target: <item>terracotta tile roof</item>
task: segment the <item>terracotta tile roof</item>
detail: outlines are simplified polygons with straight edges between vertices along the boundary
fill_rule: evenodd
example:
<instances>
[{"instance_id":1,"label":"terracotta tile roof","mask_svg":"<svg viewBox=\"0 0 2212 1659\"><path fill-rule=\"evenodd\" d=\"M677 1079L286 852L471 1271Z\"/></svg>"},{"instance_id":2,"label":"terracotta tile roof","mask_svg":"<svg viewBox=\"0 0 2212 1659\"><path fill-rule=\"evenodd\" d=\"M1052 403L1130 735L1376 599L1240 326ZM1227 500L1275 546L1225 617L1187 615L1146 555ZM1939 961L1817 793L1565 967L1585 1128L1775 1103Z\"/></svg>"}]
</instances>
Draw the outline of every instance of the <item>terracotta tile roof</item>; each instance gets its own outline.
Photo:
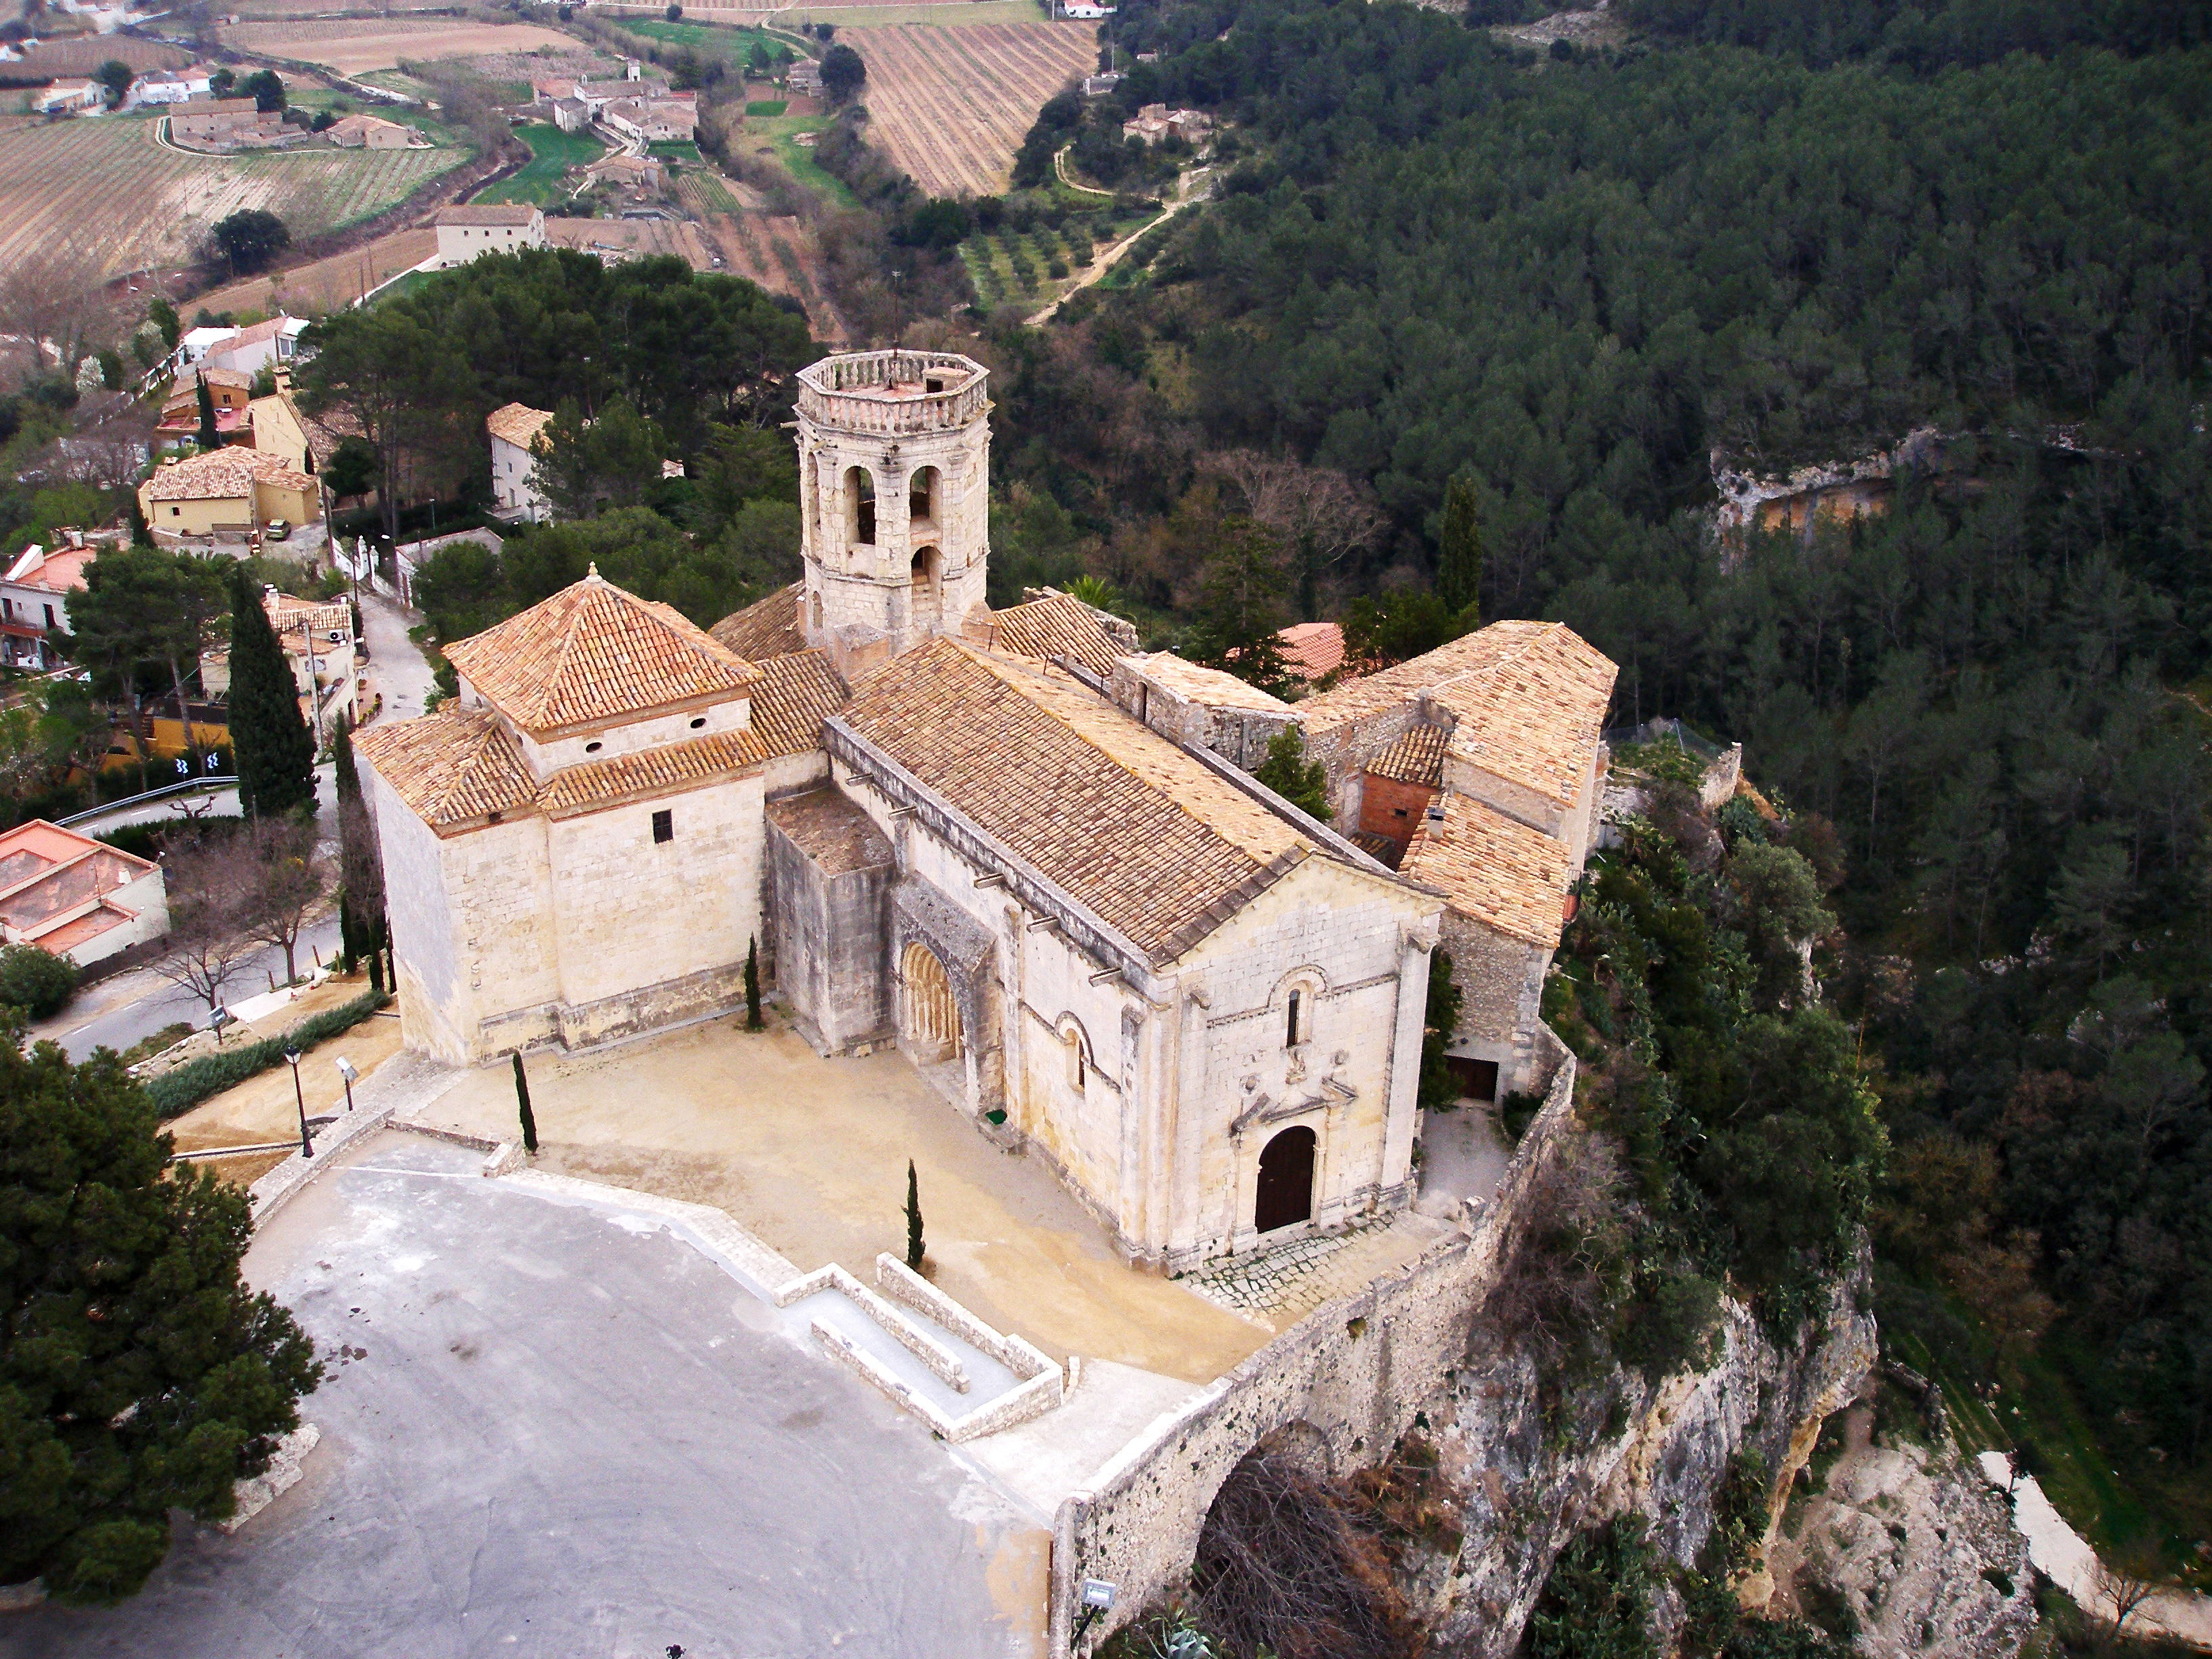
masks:
<instances>
[{"instance_id":1,"label":"terracotta tile roof","mask_svg":"<svg viewBox=\"0 0 2212 1659\"><path fill-rule=\"evenodd\" d=\"M1341 667L1346 656L1342 627L1333 621L1296 623L1278 632L1285 663L1291 671L1310 684Z\"/></svg>"},{"instance_id":2,"label":"terracotta tile roof","mask_svg":"<svg viewBox=\"0 0 2212 1659\"><path fill-rule=\"evenodd\" d=\"M1103 678L1110 674L1114 661L1125 652L1103 629L1091 608L1069 595L1058 593L989 614L990 648L1015 655L1043 659L1067 656Z\"/></svg>"},{"instance_id":3,"label":"terracotta tile roof","mask_svg":"<svg viewBox=\"0 0 2212 1659\"><path fill-rule=\"evenodd\" d=\"M357 751L434 832L443 835L477 826L493 813L539 812L559 817L744 771L765 757L759 737L750 731L722 733L563 769L539 786L514 742L491 710L443 712L397 724L372 726L355 736Z\"/></svg>"},{"instance_id":4,"label":"terracotta tile roof","mask_svg":"<svg viewBox=\"0 0 2212 1659\"><path fill-rule=\"evenodd\" d=\"M440 226L495 227L526 227L531 224L541 210L528 204L482 204L469 206L448 206L437 212L434 222Z\"/></svg>"},{"instance_id":5,"label":"terracotta tile roof","mask_svg":"<svg viewBox=\"0 0 2212 1659\"><path fill-rule=\"evenodd\" d=\"M836 875L892 865L894 857L891 846L866 812L838 790L825 787L768 803L765 810L768 820L800 848L825 875Z\"/></svg>"},{"instance_id":6,"label":"terracotta tile roof","mask_svg":"<svg viewBox=\"0 0 2212 1659\"><path fill-rule=\"evenodd\" d=\"M1417 827L1400 868L1401 875L1442 890L1451 910L1505 935L1547 950L1556 948L1563 931L1568 860L1564 842L1511 819L1470 797L1448 793L1440 798L1443 818L1427 815Z\"/></svg>"},{"instance_id":7,"label":"terracotta tile roof","mask_svg":"<svg viewBox=\"0 0 2212 1659\"><path fill-rule=\"evenodd\" d=\"M536 805L549 816L556 817L742 772L766 757L759 735L749 729L718 734L565 769L555 774L537 793Z\"/></svg>"},{"instance_id":8,"label":"terracotta tile roof","mask_svg":"<svg viewBox=\"0 0 2212 1659\"><path fill-rule=\"evenodd\" d=\"M144 487L151 501L243 499L251 495L257 481L297 489L313 489L313 480L268 453L232 445L156 469Z\"/></svg>"},{"instance_id":9,"label":"terracotta tile roof","mask_svg":"<svg viewBox=\"0 0 2212 1659\"><path fill-rule=\"evenodd\" d=\"M1170 651L1122 658L1144 678L1206 707L1235 708L1291 716L1293 712L1290 704L1231 674L1188 661Z\"/></svg>"},{"instance_id":10,"label":"terracotta tile roof","mask_svg":"<svg viewBox=\"0 0 2212 1659\"><path fill-rule=\"evenodd\" d=\"M86 567L95 562L100 550L95 546L76 547L64 546L41 552L35 562L28 549L11 563L3 580L15 585L59 592L83 590L87 585L84 574Z\"/></svg>"},{"instance_id":11,"label":"terracotta tile roof","mask_svg":"<svg viewBox=\"0 0 2212 1659\"><path fill-rule=\"evenodd\" d=\"M1364 768L1368 775L1435 787L1441 787L1443 763L1449 735L1444 726L1419 723Z\"/></svg>"},{"instance_id":12,"label":"terracotta tile roof","mask_svg":"<svg viewBox=\"0 0 2212 1659\"><path fill-rule=\"evenodd\" d=\"M1563 624L1528 621L1498 622L1418 658L1344 684L1297 706L1310 735L1323 736L1366 716L1425 697L1454 718L1448 753L1560 805L1572 805L1599 737L1618 667Z\"/></svg>"},{"instance_id":13,"label":"terracotta tile roof","mask_svg":"<svg viewBox=\"0 0 2212 1659\"><path fill-rule=\"evenodd\" d=\"M823 652L808 650L757 660L753 665L762 678L752 691L751 722L767 755L780 756L819 747L821 721L846 705L848 690Z\"/></svg>"},{"instance_id":14,"label":"terracotta tile roof","mask_svg":"<svg viewBox=\"0 0 2212 1659\"><path fill-rule=\"evenodd\" d=\"M647 602L605 580L593 568L585 579L484 632L447 647L445 653L478 694L526 731L540 733L635 715L661 708L742 696L757 676L753 667L667 605Z\"/></svg>"},{"instance_id":15,"label":"terracotta tile roof","mask_svg":"<svg viewBox=\"0 0 2212 1659\"><path fill-rule=\"evenodd\" d=\"M767 659L806 650L808 645L798 623L804 586L796 583L717 622L710 630L713 637L745 660L758 663Z\"/></svg>"},{"instance_id":16,"label":"terracotta tile roof","mask_svg":"<svg viewBox=\"0 0 2212 1659\"><path fill-rule=\"evenodd\" d=\"M486 417L486 428L490 435L529 451L539 431L553 418L553 411L537 410L516 401L493 411Z\"/></svg>"},{"instance_id":17,"label":"terracotta tile roof","mask_svg":"<svg viewBox=\"0 0 2212 1659\"><path fill-rule=\"evenodd\" d=\"M490 710L454 710L394 724L370 726L353 737L356 750L428 826L440 833L479 822L491 814L514 811L532 805L537 787L518 747Z\"/></svg>"},{"instance_id":18,"label":"terracotta tile roof","mask_svg":"<svg viewBox=\"0 0 2212 1659\"><path fill-rule=\"evenodd\" d=\"M1173 961L1316 848L1290 824L1177 747L1068 678L939 638L874 671L858 683L842 721L976 825L1067 892L1156 962Z\"/></svg>"},{"instance_id":19,"label":"terracotta tile roof","mask_svg":"<svg viewBox=\"0 0 2212 1659\"><path fill-rule=\"evenodd\" d=\"M248 372L213 366L204 366L193 369L194 383L189 386L180 385L179 396L197 402L197 380L204 378L210 388L224 386L251 391L253 376ZM216 352L226 351L252 342L245 338L246 331L212 349ZM271 320L281 324L282 319Z\"/></svg>"}]
</instances>

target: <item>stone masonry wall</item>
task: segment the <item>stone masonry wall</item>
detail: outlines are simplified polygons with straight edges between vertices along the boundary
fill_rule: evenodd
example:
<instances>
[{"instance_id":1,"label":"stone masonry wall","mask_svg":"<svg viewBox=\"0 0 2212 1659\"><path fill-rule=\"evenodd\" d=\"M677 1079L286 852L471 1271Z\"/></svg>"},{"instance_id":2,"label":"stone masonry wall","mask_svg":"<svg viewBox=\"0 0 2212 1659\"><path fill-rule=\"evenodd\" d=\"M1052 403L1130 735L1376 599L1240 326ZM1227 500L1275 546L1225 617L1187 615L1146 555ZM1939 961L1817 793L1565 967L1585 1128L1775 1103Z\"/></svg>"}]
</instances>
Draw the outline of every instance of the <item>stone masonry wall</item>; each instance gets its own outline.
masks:
<instances>
[{"instance_id":1,"label":"stone masonry wall","mask_svg":"<svg viewBox=\"0 0 2212 1659\"><path fill-rule=\"evenodd\" d=\"M1069 1495L1057 1513L1051 1625L1054 1655L1093 1651L1104 1637L1182 1580L1215 1495L1237 1462L1271 1432L1303 1424L1334 1471L1345 1472L1379 1458L1413 1426L1414 1414L1465 1363L1474 1318L1487 1293L1539 1171L1557 1153L1571 1124L1576 1066L1552 1039L1559 1060L1544 1103L1476 1230L1437 1245L1415 1262L1349 1297L1320 1309L1243 1362L1109 1464L1092 1488ZM1115 1609L1086 1630L1079 1650L1069 1644L1084 1578L1106 1579L1118 1587Z\"/></svg>"}]
</instances>

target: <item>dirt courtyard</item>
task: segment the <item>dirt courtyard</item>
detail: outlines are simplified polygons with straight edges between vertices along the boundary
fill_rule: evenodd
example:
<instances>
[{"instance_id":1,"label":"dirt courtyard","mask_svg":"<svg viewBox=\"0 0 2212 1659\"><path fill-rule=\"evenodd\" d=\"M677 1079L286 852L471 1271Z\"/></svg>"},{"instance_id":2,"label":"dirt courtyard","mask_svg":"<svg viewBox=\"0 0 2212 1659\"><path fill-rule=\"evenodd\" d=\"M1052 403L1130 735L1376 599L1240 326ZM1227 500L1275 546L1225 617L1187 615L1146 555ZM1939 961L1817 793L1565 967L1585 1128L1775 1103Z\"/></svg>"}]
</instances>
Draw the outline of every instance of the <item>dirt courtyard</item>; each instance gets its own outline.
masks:
<instances>
[{"instance_id":1,"label":"dirt courtyard","mask_svg":"<svg viewBox=\"0 0 2212 1659\"><path fill-rule=\"evenodd\" d=\"M1272 1334L1158 1275L1122 1263L1099 1228L1041 1162L995 1149L895 1054L824 1061L787 1028L750 1035L738 1016L583 1054L539 1054L526 1060L543 1169L721 1208L805 1272L835 1261L870 1283L878 1252L904 1253L907 1160L917 1169L931 1278L994 1326L1023 1334L1058 1358L1080 1353L1193 1382L1208 1382L1261 1346ZM478 1134L514 1139L519 1118L509 1065L484 1066L442 1097L426 1121Z\"/></svg>"}]
</instances>

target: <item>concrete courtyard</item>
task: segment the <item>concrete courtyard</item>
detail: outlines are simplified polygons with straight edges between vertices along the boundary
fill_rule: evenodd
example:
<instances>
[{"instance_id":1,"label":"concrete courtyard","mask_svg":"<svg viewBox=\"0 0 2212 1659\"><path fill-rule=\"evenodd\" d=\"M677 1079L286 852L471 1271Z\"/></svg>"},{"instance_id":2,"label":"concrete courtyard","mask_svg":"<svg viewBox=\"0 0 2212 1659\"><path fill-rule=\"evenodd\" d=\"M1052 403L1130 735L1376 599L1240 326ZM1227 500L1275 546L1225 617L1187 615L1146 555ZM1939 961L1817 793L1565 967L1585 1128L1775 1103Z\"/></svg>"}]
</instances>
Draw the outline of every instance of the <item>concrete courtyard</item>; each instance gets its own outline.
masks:
<instances>
[{"instance_id":1,"label":"concrete courtyard","mask_svg":"<svg viewBox=\"0 0 2212 1659\"><path fill-rule=\"evenodd\" d=\"M25 1659L159 1654L168 1659L443 1658L479 1655L606 1659L811 1659L836 1652L980 1659L1037 1652L1048 1535L956 1453L807 1344L802 1329L666 1231L618 1212L551 1202L480 1175L481 1153L421 1137L386 1131L354 1148L261 1230L246 1259L249 1278L293 1308L329 1365L303 1413L323 1434L299 1484L232 1536L189 1525L143 1594L112 1611L43 1607L0 1623L0 1645Z\"/></svg>"},{"instance_id":2,"label":"concrete courtyard","mask_svg":"<svg viewBox=\"0 0 2212 1659\"><path fill-rule=\"evenodd\" d=\"M536 1168L720 1208L804 1272L836 1261L866 1281L878 1251L904 1254L907 1160L915 1163L933 1282L989 1323L1026 1337L1057 1360L1076 1353L1189 1382L1211 1382L1295 1320L1232 1311L1163 1276L1122 1262L1102 1228L1040 1161L995 1148L896 1053L825 1061L778 1018L755 1035L735 1016L592 1052L533 1054L526 1061L541 1150ZM423 1114L422 1121L494 1139L515 1139L518 1118L510 1068L501 1064L477 1070Z\"/></svg>"}]
</instances>

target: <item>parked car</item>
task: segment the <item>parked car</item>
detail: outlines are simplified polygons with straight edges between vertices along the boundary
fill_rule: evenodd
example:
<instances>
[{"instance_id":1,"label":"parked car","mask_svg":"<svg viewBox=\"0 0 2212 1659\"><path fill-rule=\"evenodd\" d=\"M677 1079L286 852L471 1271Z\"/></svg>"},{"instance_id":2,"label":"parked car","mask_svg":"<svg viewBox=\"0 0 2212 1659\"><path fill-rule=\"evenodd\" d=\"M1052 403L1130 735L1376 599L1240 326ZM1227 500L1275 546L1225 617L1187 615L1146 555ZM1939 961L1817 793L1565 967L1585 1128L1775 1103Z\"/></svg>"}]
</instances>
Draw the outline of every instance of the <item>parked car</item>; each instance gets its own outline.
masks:
<instances>
[{"instance_id":1,"label":"parked car","mask_svg":"<svg viewBox=\"0 0 2212 1659\"><path fill-rule=\"evenodd\" d=\"M291 527L287 520L280 518L270 520L264 528L264 540L270 542L282 542L287 539Z\"/></svg>"}]
</instances>

